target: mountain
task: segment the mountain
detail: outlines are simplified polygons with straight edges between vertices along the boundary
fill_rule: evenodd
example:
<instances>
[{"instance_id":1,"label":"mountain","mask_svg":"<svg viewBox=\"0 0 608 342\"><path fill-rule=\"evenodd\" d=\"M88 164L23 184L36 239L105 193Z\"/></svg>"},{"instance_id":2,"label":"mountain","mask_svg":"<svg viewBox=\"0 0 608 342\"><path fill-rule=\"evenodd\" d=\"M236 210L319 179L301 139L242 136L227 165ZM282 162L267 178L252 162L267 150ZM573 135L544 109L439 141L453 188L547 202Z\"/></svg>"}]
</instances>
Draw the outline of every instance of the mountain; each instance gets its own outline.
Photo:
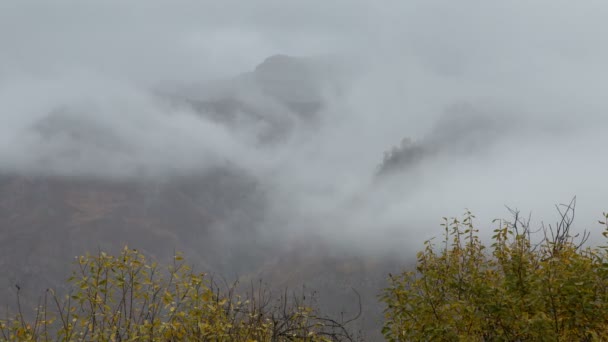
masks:
<instances>
[{"instance_id":1,"label":"mountain","mask_svg":"<svg viewBox=\"0 0 608 342\"><path fill-rule=\"evenodd\" d=\"M127 135L118 134L95 114L82 115L86 107L64 106L43 114L28 130L41 141L62 142L56 149L48 147L37 164L42 167L33 173L0 168L0 275L0 305L14 306L16 286L21 289L23 305L33 307L46 288L52 287L61 290L75 256L100 251L117 252L125 245L142 251L162 263L170 260L175 251L184 252L190 262L200 270L222 274L229 278L262 279L277 288L296 288L305 284L319 291L324 312L340 313L343 309L354 311L352 287L364 295L365 317L361 324L367 330L377 329L381 311L375 292L383 286L386 269L395 270L395 263L388 259L368 259L334 251L330 245L312 238L305 241L280 238L261 234L267 214L267 193L260 179L239 167L228 162L208 168L164 173L151 177L98 176L103 172L43 172L45 163L55 164L77 160L79 165L95 160L86 170L108 164L127 165L132 155ZM289 136L295 124L314 128L326 104L324 100L340 87L325 63L317 60L276 55L268 58L251 72L202 88L195 85L186 85L170 90L156 90L159 100L188 109L201 117L236 131L242 126L261 125L257 142L262 145L276 143Z\"/></svg>"},{"instance_id":2,"label":"mountain","mask_svg":"<svg viewBox=\"0 0 608 342\"><path fill-rule=\"evenodd\" d=\"M274 55L266 59L252 71L241 74L231 79L196 85L179 86L173 89L164 88L157 90L164 97L177 105L183 105L195 111L203 117L234 128L244 125L259 125L263 126L258 136L258 142L264 143L281 141L292 133L295 124L314 126L318 123L320 114L326 105L326 98L337 95L343 85L343 72L332 62L321 59L294 57L283 55Z\"/></svg>"}]
</instances>

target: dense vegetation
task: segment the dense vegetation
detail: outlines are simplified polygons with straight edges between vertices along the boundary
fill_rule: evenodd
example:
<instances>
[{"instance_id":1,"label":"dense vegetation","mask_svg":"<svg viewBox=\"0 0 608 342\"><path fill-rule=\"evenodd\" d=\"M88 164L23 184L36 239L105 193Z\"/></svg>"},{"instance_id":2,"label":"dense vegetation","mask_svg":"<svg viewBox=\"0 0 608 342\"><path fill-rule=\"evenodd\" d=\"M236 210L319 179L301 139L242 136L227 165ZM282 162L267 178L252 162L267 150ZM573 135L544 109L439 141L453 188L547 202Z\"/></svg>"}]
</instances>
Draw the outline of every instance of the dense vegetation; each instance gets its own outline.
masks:
<instances>
[{"instance_id":1,"label":"dense vegetation","mask_svg":"<svg viewBox=\"0 0 608 342\"><path fill-rule=\"evenodd\" d=\"M242 296L237 293L238 284L218 283L211 277L204 274L193 272L180 255L176 256L172 265L166 270L162 269L154 262L150 262L138 251L125 248L119 256L113 256L102 252L94 256L88 255L77 258L77 270L68 280L73 289L69 296L63 298L48 290L33 319L27 319L19 307L17 316L0 322L0 339L12 341L36 341L40 340L77 341L325 341L353 341L352 337L346 328L350 320L336 320L318 315L308 303L305 292L299 296L284 294L274 298L265 286L251 284L251 289Z\"/></svg>"},{"instance_id":2,"label":"dense vegetation","mask_svg":"<svg viewBox=\"0 0 608 342\"><path fill-rule=\"evenodd\" d=\"M482 243L472 222L473 215L467 212L463 219L445 219L445 239L439 246L430 241L426 242L424 250L417 254L417 270L390 277L390 286L384 290L382 297L387 306L383 335L391 341L608 341L608 247L591 248L582 246L590 235L571 236L570 229L574 213L574 202L560 209L561 219L556 225L542 227L536 232L531 231L528 220L521 220L517 212L513 222L500 222L499 228L495 230L489 248ZM607 220L601 220L606 229L603 236L608 236Z\"/></svg>"},{"instance_id":3,"label":"dense vegetation","mask_svg":"<svg viewBox=\"0 0 608 342\"><path fill-rule=\"evenodd\" d=\"M570 234L575 208L573 202L560 208L561 219L554 225L542 226L536 231L515 211L513 221L499 221L488 247L484 244L473 224L473 215L468 211L462 219L444 219L445 238L439 245L429 240L418 254L416 270L389 277L389 284L379 297L386 306L383 336L391 341L608 341L608 246L585 247L589 233ZM66 298L47 290L35 315L29 320L20 309L13 317L0 321L0 339L14 341L52 340L121 341L352 341L357 340L348 325L357 318L337 320L318 314L304 294L295 297L285 292L274 298L269 290L259 284L241 292L243 288L191 270L179 254L166 270L134 250L125 248L120 255L114 256L103 253L78 257L74 274L69 280L72 291ZM603 215L604 235L608 238L608 214Z\"/></svg>"}]
</instances>

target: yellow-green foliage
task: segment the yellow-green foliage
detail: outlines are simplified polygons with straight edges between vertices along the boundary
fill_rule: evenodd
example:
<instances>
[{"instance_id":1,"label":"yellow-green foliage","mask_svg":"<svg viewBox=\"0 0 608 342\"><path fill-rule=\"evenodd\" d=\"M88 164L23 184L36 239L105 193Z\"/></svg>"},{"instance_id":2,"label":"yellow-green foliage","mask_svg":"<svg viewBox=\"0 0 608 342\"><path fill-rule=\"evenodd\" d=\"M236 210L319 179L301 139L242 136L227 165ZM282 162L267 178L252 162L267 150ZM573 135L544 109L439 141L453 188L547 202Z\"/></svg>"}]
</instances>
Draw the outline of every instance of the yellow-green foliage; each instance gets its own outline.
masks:
<instances>
[{"instance_id":1,"label":"yellow-green foliage","mask_svg":"<svg viewBox=\"0 0 608 342\"><path fill-rule=\"evenodd\" d=\"M316 317L312 309L301 305L298 301L287 303L287 296L283 296L275 305L261 288L243 298L235 294L233 286L222 292L207 275L192 272L179 255L167 270L161 269L156 263L147 261L143 254L126 247L119 256L113 256L102 252L95 256L82 256L77 259L77 270L69 280L74 290L65 298L56 296L52 291L48 292L34 319L26 320L20 312L14 319L0 321L1 329L0 339L15 341L55 340L60 341L299 341L330 341L346 339L346 331L332 320Z\"/></svg>"},{"instance_id":2,"label":"yellow-green foliage","mask_svg":"<svg viewBox=\"0 0 608 342\"><path fill-rule=\"evenodd\" d=\"M539 228L540 242L534 243L534 233L516 217L515 223L500 222L499 228L495 230L490 248L485 247L472 223L473 215L468 211L462 220L445 220L446 238L439 247L427 240L424 250L417 254L417 271L389 277L390 286L383 291L382 300L387 306L383 334L390 341L608 341L608 255L605 247L583 248L580 240L568 235L574 208L568 206L558 225Z\"/></svg>"}]
</instances>

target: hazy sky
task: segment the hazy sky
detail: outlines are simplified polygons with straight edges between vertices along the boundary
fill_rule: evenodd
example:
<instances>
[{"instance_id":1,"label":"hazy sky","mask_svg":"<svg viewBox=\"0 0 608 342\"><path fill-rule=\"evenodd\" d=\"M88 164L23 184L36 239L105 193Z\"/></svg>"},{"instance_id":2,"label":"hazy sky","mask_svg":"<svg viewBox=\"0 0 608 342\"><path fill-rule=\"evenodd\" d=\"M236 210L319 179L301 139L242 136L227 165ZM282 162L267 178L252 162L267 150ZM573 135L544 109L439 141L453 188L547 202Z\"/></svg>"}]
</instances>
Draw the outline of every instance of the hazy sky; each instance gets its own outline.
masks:
<instances>
[{"instance_id":1,"label":"hazy sky","mask_svg":"<svg viewBox=\"0 0 608 342\"><path fill-rule=\"evenodd\" d=\"M607 130L608 48L604 41L608 30L608 4L604 1L365 1L146 1L2 1L0 7L0 170L77 175L122 177L147 170L181 169L194 170L230 161L264 180L276 196L275 216L270 216L276 226L292 225L295 231L313 228L328 237L382 244L396 231L425 230L436 224L441 216L460 214L466 206L481 214L483 221L505 213L503 204L549 215L554 204L578 195L582 222L592 224L608 203L608 186L605 182ZM251 70L265 58L278 53L299 56L330 56L351 69L345 93L329 101L318 131L298 130L286 144L264 150L251 146L251 131L232 131L216 123L195 118L185 110L173 108L155 98L150 88L169 83L197 83L230 77ZM373 185L374 168L382 161L382 153L407 136L423 141L446 108L456 103L468 103L516 125L503 136L488 140L488 150L455 156L440 155L385 185ZM36 130L59 111L67 112L59 121L87 136L83 143L68 133L46 142Z\"/></svg>"}]
</instances>

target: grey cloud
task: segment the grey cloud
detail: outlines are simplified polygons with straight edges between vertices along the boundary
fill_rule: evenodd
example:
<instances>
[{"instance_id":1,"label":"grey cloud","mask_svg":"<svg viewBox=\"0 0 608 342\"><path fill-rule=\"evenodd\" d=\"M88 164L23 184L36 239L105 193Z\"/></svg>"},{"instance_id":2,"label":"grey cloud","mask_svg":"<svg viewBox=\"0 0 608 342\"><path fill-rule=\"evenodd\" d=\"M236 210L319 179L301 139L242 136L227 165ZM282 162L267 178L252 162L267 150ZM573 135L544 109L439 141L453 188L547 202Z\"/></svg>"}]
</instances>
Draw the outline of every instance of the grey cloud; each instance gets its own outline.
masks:
<instances>
[{"instance_id":1,"label":"grey cloud","mask_svg":"<svg viewBox=\"0 0 608 342\"><path fill-rule=\"evenodd\" d=\"M580 171L579 165L606 164L596 159L605 143L607 67L603 66L608 50L601 42L608 26L604 19L608 6L601 2L575 3L565 1L499 2L464 1L391 1L380 3L357 1L287 3L278 1L168 2L157 1L47 2L4 3L0 5L0 107L3 123L0 133L2 170L120 178L145 173L194 172L232 163L261 179L275 197L277 227L287 222L297 230L312 226L335 239L328 225L345 227L349 241L382 235L367 228L391 231L401 221L420 221L425 228L435 223L421 218L452 214L465 206L480 210L512 203L535 209L580 192L603 193L600 176ZM385 151L405 138L435 151L422 163L383 186L373 186L375 170ZM277 68L270 76L292 77L291 83L275 82L270 77L260 84L244 85L264 59L277 53L329 60L329 67L319 72ZM465 119L472 127L461 127L457 118L450 118L445 109L459 103L469 103L477 114ZM337 69L338 87L328 88L315 82ZM298 113L307 110L316 114L314 125L306 122ZM556 166L564 158L576 161ZM548 178L561 190L551 190ZM475 144L484 149L470 147L471 133ZM259 144L266 136L271 143Z\"/></svg>"}]
</instances>

